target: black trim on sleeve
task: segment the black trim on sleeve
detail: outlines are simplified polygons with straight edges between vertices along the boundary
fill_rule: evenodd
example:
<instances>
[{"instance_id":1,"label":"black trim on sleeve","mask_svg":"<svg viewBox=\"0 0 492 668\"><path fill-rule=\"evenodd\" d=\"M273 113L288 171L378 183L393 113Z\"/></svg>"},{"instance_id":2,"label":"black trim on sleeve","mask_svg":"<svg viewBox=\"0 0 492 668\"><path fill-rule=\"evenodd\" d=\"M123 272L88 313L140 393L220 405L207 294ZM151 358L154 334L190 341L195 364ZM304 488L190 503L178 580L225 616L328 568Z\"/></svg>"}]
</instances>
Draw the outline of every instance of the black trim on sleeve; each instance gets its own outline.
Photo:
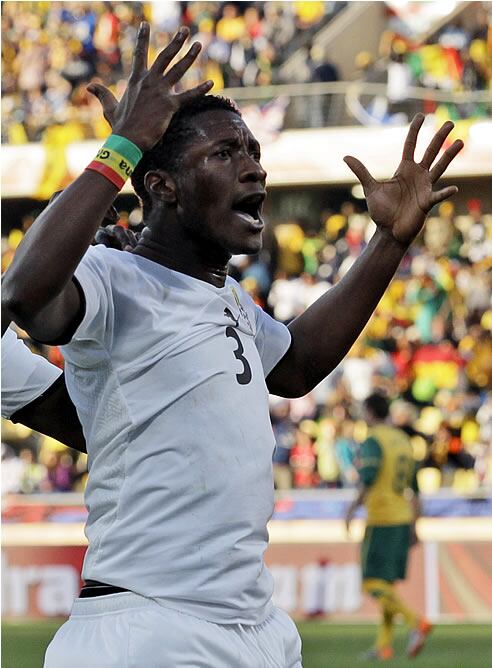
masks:
<instances>
[{"instance_id":1,"label":"black trim on sleeve","mask_svg":"<svg viewBox=\"0 0 492 668\"><path fill-rule=\"evenodd\" d=\"M269 377L290 351L293 345L293 338L291 333L290 335L290 342L289 346L285 352L282 356L277 362L274 367L270 370L268 374L265 378L265 383Z\"/></svg>"},{"instance_id":2,"label":"black trim on sleeve","mask_svg":"<svg viewBox=\"0 0 492 668\"><path fill-rule=\"evenodd\" d=\"M41 404L50 396L58 390L61 386L65 386L64 373L62 372L58 378L41 394L33 400L12 414L9 419L14 423L20 423L24 424L25 417L25 413L30 412Z\"/></svg>"}]
</instances>

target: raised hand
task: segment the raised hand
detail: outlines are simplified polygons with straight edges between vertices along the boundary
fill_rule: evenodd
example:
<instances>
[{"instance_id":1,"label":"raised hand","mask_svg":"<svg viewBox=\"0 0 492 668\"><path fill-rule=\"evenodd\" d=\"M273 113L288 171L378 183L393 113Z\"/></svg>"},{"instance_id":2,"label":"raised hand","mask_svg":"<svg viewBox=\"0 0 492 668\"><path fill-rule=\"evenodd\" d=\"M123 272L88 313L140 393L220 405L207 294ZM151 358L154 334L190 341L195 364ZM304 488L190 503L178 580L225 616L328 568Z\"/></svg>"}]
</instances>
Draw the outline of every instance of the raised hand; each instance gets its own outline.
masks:
<instances>
[{"instance_id":1,"label":"raised hand","mask_svg":"<svg viewBox=\"0 0 492 668\"><path fill-rule=\"evenodd\" d=\"M458 191L457 186L450 186L433 192L433 186L443 174L451 162L463 147L463 141L457 140L445 151L437 162L432 166L446 138L454 127L453 122L447 121L433 137L420 163L414 162L414 155L418 134L425 118L423 114L417 114L412 121L405 142L401 161L393 177L387 181L377 182L361 162L352 156L347 156L343 159L357 177L363 187L370 216L379 227L386 230L399 242L404 245L410 244L422 228L428 213L434 205L450 197Z\"/></svg>"},{"instance_id":2,"label":"raised hand","mask_svg":"<svg viewBox=\"0 0 492 668\"><path fill-rule=\"evenodd\" d=\"M117 224L109 224L104 227L100 227L96 232L93 243L93 245L98 245L102 244L108 248L112 248L118 250L131 251L136 247L138 240L138 233L136 234L131 230Z\"/></svg>"},{"instance_id":3,"label":"raised hand","mask_svg":"<svg viewBox=\"0 0 492 668\"><path fill-rule=\"evenodd\" d=\"M103 108L104 116L111 126L114 133L126 137L144 151L151 149L161 138L168 126L174 113L187 101L205 94L212 88L213 82L207 81L187 91L179 93L172 91L196 59L201 49L201 43L195 42L184 56L165 73L173 58L178 54L189 34L188 28L181 28L169 44L157 57L151 68L147 68L150 28L148 23L142 22L140 26L128 85L122 98L119 102L108 88L98 83L91 83L86 89L99 99Z\"/></svg>"}]
</instances>

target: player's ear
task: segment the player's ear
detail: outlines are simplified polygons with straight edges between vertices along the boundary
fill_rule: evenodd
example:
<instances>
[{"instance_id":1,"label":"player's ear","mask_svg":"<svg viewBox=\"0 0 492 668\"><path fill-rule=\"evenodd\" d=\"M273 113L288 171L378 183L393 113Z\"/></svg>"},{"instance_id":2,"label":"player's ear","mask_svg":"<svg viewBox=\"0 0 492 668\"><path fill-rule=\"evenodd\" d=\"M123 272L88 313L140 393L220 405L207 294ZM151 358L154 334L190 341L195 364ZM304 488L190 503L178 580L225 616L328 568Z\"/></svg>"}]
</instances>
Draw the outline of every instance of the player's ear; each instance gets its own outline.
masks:
<instances>
[{"instance_id":1,"label":"player's ear","mask_svg":"<svg viewBox=\"0 0 492 668\"><path fill-rule=\"evenodd\" d=\"M154 170L146 173L144 179L145 189L157 199L167 204L175 204L177 200L176 189L176 182L169 172L162 170Z\"/></svg>"}]
</instances>

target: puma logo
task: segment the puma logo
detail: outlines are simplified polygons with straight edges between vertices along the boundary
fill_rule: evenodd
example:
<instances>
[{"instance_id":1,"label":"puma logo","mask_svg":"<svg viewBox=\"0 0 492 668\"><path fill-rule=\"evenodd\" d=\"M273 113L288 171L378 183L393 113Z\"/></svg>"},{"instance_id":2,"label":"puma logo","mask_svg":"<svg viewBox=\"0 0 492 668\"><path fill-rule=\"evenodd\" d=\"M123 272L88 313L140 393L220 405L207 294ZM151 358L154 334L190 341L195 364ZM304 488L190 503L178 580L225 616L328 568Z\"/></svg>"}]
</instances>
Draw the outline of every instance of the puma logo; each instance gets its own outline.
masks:
<instances>
[{"instance_id":1,"label":"puma logo","mask_svg":"<svg viewBox=\"0 0 492 668\"><path fill-rule=\"evenodd\" d=\"M232 291L232 292L239 310L240 315L242 316L247 323L252 334L254 331L253 329L247 313L241 303L238 295L237 292L233 286ZM239 321L239 316L237 321L238 323Z\"/></svg>"},{"instance_id":2,"label":"puma logo","mask_svg":"<svg viewBox=\"0 0 492 668\"><path fill-rule=\"evenodd\" d=\"M224 315L229 318L233 321L236 327L238 327L239 319L240 318L235 318L231 310L227 307L225 308L224 309Z\"/></svg>"}]
</instances>

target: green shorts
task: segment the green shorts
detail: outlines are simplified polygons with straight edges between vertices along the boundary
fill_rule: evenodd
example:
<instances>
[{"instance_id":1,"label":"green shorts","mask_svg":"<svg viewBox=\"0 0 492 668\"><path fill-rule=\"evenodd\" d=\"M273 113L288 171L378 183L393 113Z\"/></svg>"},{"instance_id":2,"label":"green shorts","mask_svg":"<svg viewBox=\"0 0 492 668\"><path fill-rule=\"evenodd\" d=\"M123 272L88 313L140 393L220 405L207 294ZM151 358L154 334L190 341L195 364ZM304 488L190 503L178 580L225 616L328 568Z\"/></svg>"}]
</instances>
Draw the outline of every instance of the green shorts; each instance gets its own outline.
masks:
<instances>
[{"instance_id":1,"label":"green shorts","mask_svg":"<svg viewBox=\"0 0 492 668\"><path fill-rule=\"evenodd\" d=\"M381 579L390 582L405 578L410 541L410 524L381 526L367 526L361 548L361 563L363 580L371 578Z\"/></svg>"}]
</instances>

